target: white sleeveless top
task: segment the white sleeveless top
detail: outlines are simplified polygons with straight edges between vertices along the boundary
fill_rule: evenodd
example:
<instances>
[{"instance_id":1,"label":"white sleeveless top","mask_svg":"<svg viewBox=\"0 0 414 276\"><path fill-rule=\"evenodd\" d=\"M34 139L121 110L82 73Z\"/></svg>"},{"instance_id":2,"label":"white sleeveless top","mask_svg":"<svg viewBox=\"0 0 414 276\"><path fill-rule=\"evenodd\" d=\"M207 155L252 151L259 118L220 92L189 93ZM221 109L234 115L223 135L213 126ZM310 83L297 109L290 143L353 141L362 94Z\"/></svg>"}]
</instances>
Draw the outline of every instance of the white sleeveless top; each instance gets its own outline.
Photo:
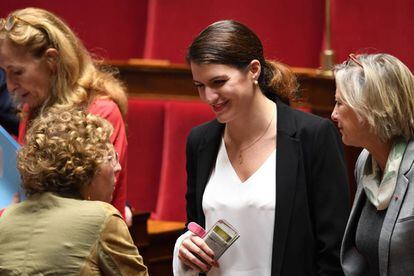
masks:
<instances>
[{"instance_id":1,"label":"white sleeveless top","mask_svg":"<svg viewBox=\"0 0 414 276\"><path fill-rule=\"evenodd\" d=\"M276 150L272 153L257 171L244 182L239 179L228 157L225 146L222 140L214 169L208 182L204 193L202 205L206 220L206 229L210 229L215 222L220 219L225 219L238 230L240 237L219 259L220 268L213 267L207 275L211 275L265 276L271 275L271 268L273 237L276 200Z\"/></svg>"}]
</instances>

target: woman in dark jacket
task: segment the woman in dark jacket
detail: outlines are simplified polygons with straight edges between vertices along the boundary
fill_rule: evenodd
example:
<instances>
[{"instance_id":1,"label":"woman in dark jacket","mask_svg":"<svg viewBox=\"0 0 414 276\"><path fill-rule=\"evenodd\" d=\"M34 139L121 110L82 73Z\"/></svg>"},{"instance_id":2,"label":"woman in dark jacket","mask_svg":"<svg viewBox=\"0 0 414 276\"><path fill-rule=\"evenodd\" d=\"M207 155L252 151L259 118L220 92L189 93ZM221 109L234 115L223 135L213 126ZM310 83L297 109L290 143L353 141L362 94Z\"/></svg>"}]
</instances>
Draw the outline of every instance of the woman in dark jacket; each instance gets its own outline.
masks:
<instances>
[{"instance_id":1,"label":"woman in dark jacket","mask_svg":"<svg viewBox=\"0 0 414 276\"><path fill-rule=\"evenodd\" d=\"M188 187L186 196L188 222L195 222L208 229L219 219L225 219L238 230L240 237L218 261L214 261L214 253L201 238L189 232L182 235L176 242L174 265L174 274L179 275L196 274L201 271L216 275L342 275L339 258L340 244L348 215L349 199L347 177L340 138L333 124L328 120L293 109L285 104L297 88L296 79L289 69L282 64L265 60L262 45L257 36L245 26L235 21L227 20L214 23L201 32L190 45L187 58L192 70L193 78L202 100L211 106L217 119L192 129L187 142L187 161Z\"/></svg>"}]
</instances>

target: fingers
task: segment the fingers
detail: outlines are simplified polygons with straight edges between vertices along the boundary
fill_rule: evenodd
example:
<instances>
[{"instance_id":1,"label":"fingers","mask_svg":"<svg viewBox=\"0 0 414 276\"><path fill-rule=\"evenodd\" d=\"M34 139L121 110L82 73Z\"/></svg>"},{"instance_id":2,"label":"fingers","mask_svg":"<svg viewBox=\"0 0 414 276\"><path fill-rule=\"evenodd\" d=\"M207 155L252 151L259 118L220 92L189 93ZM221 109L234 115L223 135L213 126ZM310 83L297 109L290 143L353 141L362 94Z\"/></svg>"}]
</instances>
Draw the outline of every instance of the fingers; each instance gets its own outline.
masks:
<instances>
[{"instance_id":1,"label":"fingers","mask_svg":"<svg viewBox=\"0 0 414 276\"><path fill-rule=\"evenodd\" d=\"M189 251L185 249L183 251L179 253L179 257L182 262L186 265L194 270L201 272L206 272L210 270L210 266L209 266L200 260Z\"/></svg>"},{"instance_id":2,"label":"fingers","mask_svg":"<svg viewBox=\"0 0 414 276\"><path fill-rule=\"evenodd\" d=\"M19 203L20 201L20 196L19 192L17 192L13 194L12 203Z\"/></svg>"},{"instance_id":3,"label":"fingers","mask_svg":"<svg viewBox=\"0 0 414 276\"><path fill-rule=\"evenodd\" d=\"M190 238L193 243L199 250L203 252L196 252L197 254L199 253L203 254L203 258L203 259L207 259L204 256L205 254L208 259L214 259L214 253L205 242L203 239L197 236L190 236Z\"/></svg>"},{"instance_id":4,"label":"fingers","mask_svg":"<svg viewBox=\"0 0 414 276\"><path fill-rule=\"evenodd\" d=\"M178 255L181 261L185 264L193 269L206 272L210 270L211 266L213 265L217 266L217 262L214 259L214 254L213 252L202 239L197 236L190 236L184 240L179 249L179 253Z\"/></svg>"}]
</instances>

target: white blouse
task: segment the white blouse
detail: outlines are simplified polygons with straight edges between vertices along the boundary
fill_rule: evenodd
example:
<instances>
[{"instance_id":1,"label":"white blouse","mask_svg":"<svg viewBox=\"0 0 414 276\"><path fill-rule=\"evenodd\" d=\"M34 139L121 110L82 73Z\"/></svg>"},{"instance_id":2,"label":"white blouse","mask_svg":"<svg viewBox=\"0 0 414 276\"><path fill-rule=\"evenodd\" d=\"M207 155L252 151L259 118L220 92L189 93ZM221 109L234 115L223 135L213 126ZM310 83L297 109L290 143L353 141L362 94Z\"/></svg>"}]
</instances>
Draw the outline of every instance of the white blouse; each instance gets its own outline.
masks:
<instances>
[{"instance_id":1,"label":"white blouse","mask_svg":"<svg viewBox=\"0 0 414 276\"><path fill-rule=\"evenodd\" d=\"M258 170L245 181L241 182L230 161L223 140L222 140L214 169L207 184L203 197L202 205L206 220L206 230L210 228L217 220L224 219L237 229L240 235L239 239L224 253L218 261L220 268L213 267L207 275L212 276L218 275L259 276L271 275L271 267L276 198L276 150L270 155ZM185 233L176 242L173 261L174 275L197 275L194 271L188 270L178 259L178 249L182 241L189 233Z\"/></svg>"}]
</instances>

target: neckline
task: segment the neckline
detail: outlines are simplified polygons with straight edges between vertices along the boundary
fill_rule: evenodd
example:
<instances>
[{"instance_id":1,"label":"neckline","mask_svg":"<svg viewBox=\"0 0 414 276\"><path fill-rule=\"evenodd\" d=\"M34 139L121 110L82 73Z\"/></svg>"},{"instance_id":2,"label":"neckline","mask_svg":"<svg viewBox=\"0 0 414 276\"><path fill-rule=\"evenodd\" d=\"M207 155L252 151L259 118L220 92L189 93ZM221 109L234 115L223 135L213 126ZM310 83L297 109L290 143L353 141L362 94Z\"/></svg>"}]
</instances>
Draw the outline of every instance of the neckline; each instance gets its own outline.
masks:
<instances>
[{"instance_id":1,"label":"neckline","mask_svg":"<svg viewBox=\"0 0 414 276\"><path fill-rule=\"evenodd\" d=\"M240 183L241 184L246 184L251 181L252 178L260 172L267 163L270 162L271 158L276 158L276 154L277 148L274 149L265 159L256 170L243 181L242 180L233 165L229 158L224 140L222 137L221 141L220 152L221 150L225 160L227 164L228 162L231 172Z\"/></svg>"}]
</instances>

